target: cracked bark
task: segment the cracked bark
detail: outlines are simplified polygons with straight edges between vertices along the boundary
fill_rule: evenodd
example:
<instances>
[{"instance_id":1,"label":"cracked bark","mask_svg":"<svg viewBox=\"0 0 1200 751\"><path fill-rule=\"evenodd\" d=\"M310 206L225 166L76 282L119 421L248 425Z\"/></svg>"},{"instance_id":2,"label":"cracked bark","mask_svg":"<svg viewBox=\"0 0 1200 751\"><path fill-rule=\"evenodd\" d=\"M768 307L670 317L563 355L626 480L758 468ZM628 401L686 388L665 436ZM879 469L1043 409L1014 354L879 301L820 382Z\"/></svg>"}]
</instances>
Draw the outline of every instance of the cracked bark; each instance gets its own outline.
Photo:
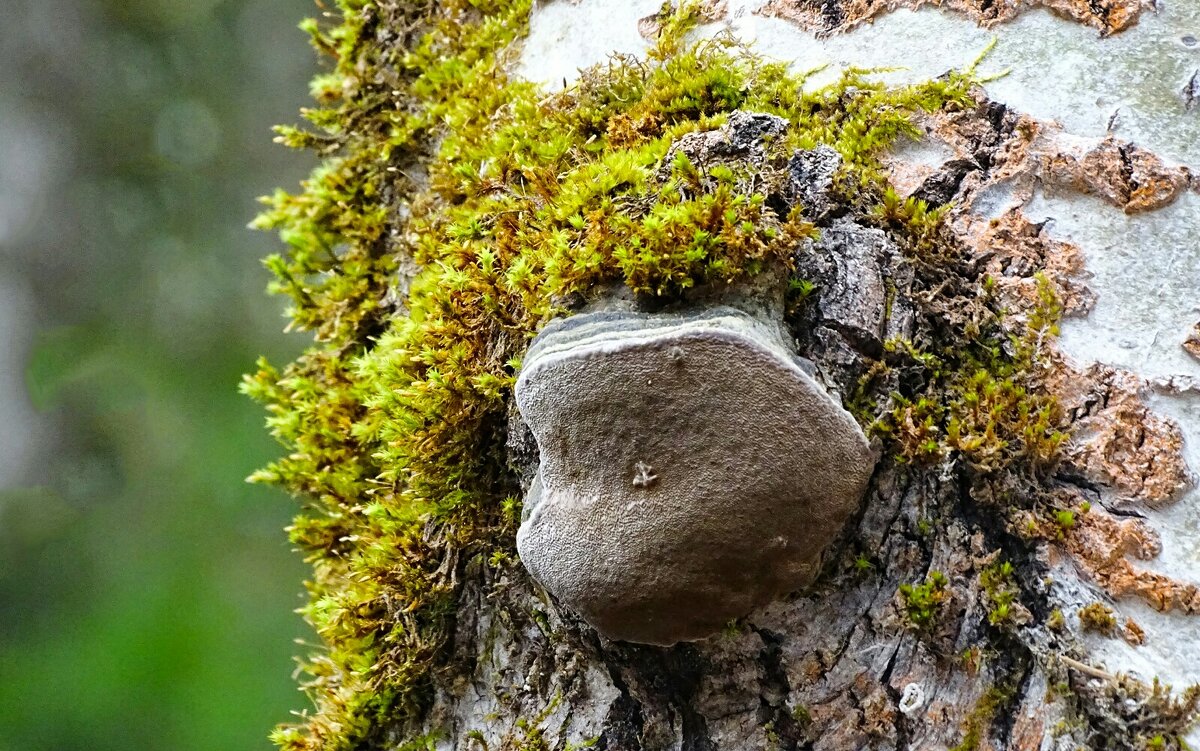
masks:
<instances>
[{"instance_id":1,"label":"cracked bark","mask_svg":"<svg viewBox=\"0 0 1200 751\"><path fill-rule=\"evenodd\" d=\"M1199 600L1165 582L1112 567L1128 553L1143 560L1155 554L1153 536L1141 528L1137 503L1166 503L1187 471L1178 459L1178 431L1146 410L1124 375L1102 367L1075 373L1060 363L1055 387L1080 437L1039 491L1090 502L1097 508L1076 539L1035 543L1015 537L999 503L969 467L955 463L923 469L880 462L861 507L830 551L816 585L761 609L708 640L662 648L609 642L537 587L517 561L501 571L470 558L446 563L457 571L455 622L447 654L432 678L431 699L418 726L391 727L387 748L410 748L406 740L427 733L438 749L570 749L717 751L725 749L1026 749L1123 748L1122 723L1142 706L1109 708L1122 686L1087 664L1076 636L1045 627L1053 611L1093 601L1104 589L1191 612ZM946 305L986 273L1014 306L1033 293L1035 272L1049 270L1068 314L1087 311L1091 293L1071 280L1081 263L1077 249L1052 240L1018 212L988 219L972 214L972 203L998 184L1020 193L1037 186L1096 195L1129 213L1155 210L1197 183L1185 169L1166 167L1150 153L1114 138L1064 141L1055 126L1037 123L981 96L975 110L938 114L922 125L954 152L934 169L891 162L893 183L912 185L907 194L937 204L954 201L953 232L972 252L961 267L930 287L887 235L829 197L831 151L798 152L786 162L790 189L767 199L781 211L799 200L822 231L820 241L797 252L797 275L818 285L813 298L789 322L798 349L832 390L847 396L891 336L911 338L942 320L967 313ZM993 627L979 573L1000 558L1013 563L1023 617L1015 627ZM921 583L933 570L947 574L951 596L929 630L913 629L897 593L901 585ZM537 447L513 409L507 440L515 494L529 485L537 464ZM800 0L771 6L819 15L828 30L852 24L854 2ZM1107 28L1108 6L1090 4L1077 18ZM1016 11L1018 4L985 2L972 7L985 14ZM1049 582L1068 573L1091 582L1056 590ZM901 699L912 685L923 698L910 712L901 711ZM1120 491L1127 503L1102 502L1101 487ZM1043 2L1046 6L1084 9L1084 4Z\"/></svg>"},{"instance_id":2,"label":"cracked bark","mask_svg":"<svg viewBox=\"0 0 1200 751\"><path fill-rule=\"evenodd\" d=\"M1064 606L1051 591L1052 546L1016 539L979 478L962 463L921 469L881 461L861 507L827 557L821 577L812 588L765 607L711 639L661 648L609 642L557 604L515 563L497 580L477 561L463 561L451 655L435 677L434 698L420 728L395 728L396 741L420 731L436 736L439 749L596 748L695 751L738 749L785 750L985 748L1007 749L1072 748L1077 740L1094 739L1100 727L1075 694L1048 696L1049 687L1068 684L1086 695L1089 676L1054 660L1074 642L1043 627L996 628L988 623L989 601L978 576L985 566L1001 558L1014 564L1024 622L1045 623L1054 608ZM847 394L890 335L908 336L938 320L928 309L964 278L951 275L933 290L921 287L911 265L883 233L810 192L805 198L819 209L822 238L797 256L800 276L817 282L819 293L790 324L800 352L834 390ZM937 176L921 182L920 192L969 204L971 191L1012 166L1000 152L1012 149L1018 117L983 99L976 111L958 115L954 125L972 156L950 161ZM1045 261L1021 256L1022 247L1046 254L1050 243L1033 227L1003 252L982 242L959 274L997 273L1015 293ZM898 591L902 584L920 583L935 569L949 576L951 597L928 630L915 630L905 617ZM527 485L538 451L515 412L509 427L510 464ZM1045 484L1054 491L1099 501L1083 461L1066 463ZM1115 391L1101 389L1068 406L1075 421L1106 408ZM900 699L911 685L924 699L909 713L900 712ZM1056 739L1051 731L1060 720L1074 723L1075 735ZM806 182L792 192L822 184L818 175L796 168ZM792 165L821 163L820 153L798 154Z\"/></svg>"},{"instance_id":3,"label":"cracked bark","mask_svg":"<svg viewBox=\"0 0 1200 751\"><path fill-rule=\"evenodd\" d=\"M598 749L763 749L932 748L958 744L970 714L991 685L1014 685L1011 707L1040 707L1046 680L1033 678L1031 651L1017 642L974 672L963 668L961 654L973 646L995 644L972 570L988 549L1005 546L1002 532L966 498L961 480L914 476L896 467L884 467L877 475L861 516L847 536L847 547L872 551L873 571L858 574L845 554L834 560L814 590L754 613L742 627L701 642L660 649L608 642L548 600L516 566L506 582L480 581L481 566L467 572L455 638L455 658L440 679L441 688L426 727L448 731L448 748L521 748L529 733L518 727L518 718L538 719L552 749L596 739ZM955 596L933 635L908 630L897 608L895 592L902 583L920 581L935 566L950 574ZM921 686L927 700L912 717L898 712L899 697L910 682ZM1007 748L1017 713L1005 712L989 733L996 748ZM925 517L947 519L930 534L918 530ZM468 730L480 730L485 742L468 738Z\"/></svg>"}]
</instances>

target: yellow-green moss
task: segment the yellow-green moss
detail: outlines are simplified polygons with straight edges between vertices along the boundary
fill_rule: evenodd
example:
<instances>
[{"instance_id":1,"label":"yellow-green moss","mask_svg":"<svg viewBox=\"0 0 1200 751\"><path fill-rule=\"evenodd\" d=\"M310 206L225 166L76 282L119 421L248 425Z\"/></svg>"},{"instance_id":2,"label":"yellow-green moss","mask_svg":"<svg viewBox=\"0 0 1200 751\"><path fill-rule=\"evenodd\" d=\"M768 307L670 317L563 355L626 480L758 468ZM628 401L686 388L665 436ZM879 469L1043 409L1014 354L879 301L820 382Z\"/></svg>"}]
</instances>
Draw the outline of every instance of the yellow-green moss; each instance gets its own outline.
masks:
<instances>
[{"instance_id":1,"label":"yellow-green moss","mask_svg":"<svg viewBox=\"0 0 1200 751\"><path fill-rule=\"evenodd\" d=\"M988 622L994 626L1003 627L1015 624L1022 612L1019 597L1020 591L1014 579L1014 568L1010 562L998 560L982 568L979 577L980 588L989 603Z\"/></svg>"},{"instance_id":2,"label":"yellow-green moss","mask_svg":"<svg viewBox=\"0 0 1200 751\"><path fill-rule=\"evenodd\" d=\"M931 571L922 584L903 584L898 588L907 620L912 627L918 630L927 630L933 627L943 606L951 597L948 577L940 571Z\"/></svg>"},{"instance_id":3,"label":"yellow-green moss","mask_svg":"<svg viewBox=\"0 0 1200 751\"><path fill-rule=\"evenodd\" d=\"M871 426L872 432L895 443L898 461L919 464L935 464L951 454L962 457L977 470L989 475L1016 469L1036 476L1052 466L1067 435L1063 416L1056 399L1040 387L1037 377L1044 369L1047 350L1057 331L1062 309L1052 285L1042 272L1035 274L1038 296L1018 334L1006 333L991 298L992 286L987 279L970 295L948 304L967 302L965 323L947 326L945 336L920 348L902 339L885 343L891 360L919 370L923 375L922 387L910 394L894 393ZM888 209L887 197L883 209L876 212L909 231L918 258L954 247L939 219L919 203L914 209ZM864 375L864 384L880 378L888 369L882 364ZM861 383L856 396L860 401L866 390ZM943 236L938 242L930 240L931 233Z\"/></svg>"},{"instance_id":4,"label":"yellow-green moss","mask_svg":"<svg viewBox=\"0 0 1200 751\"><path fill-rule=\"evenodd\" d=\"M1012 698L1014 693L1011 688L996 686L990 686L981 696L967 716L963 726L963 737L959 743L949 751L975 751L980 748L988 730L995 719L997 714Z\"/></svg>"},{"instance_id":5,"label":"yellow-green moss","mask_svg":"<svg viewBox=\"0 0 1200 751\"><path fill-rule=\"evenodd\" d=\"M301 664L315 709L273 736L286 749L352 749L369 743L379 730L419 716L430 696L430 670L442 656L454 594L454 563L478 554L485 561L511 546L516 484L504 466L504 410L525 346L565 294L621 282L643 295L670 297L695 284L734 282L771 262L787 264L799 241L814 234L800 207L781 217L731 171L700 172L683 157L659 180L658 168L674 138L718 125L736 108L780 115L790 122L778 150L829 144L843 156L838 198L864 214L870 207L913 256L938 261L941 214L887 193L877 158L900 135L915 135L912 114L968 104L971 76L963 73L915 86L886 88L861 70L816 93L802 92L803 78L720 39L695 46L684 38L698 7L664 8L660 40L645 62L619 58L585 73L577 85L551 96L506 75L530 12L530 0L451 0L425 5L383 0L339 0L334 25L306 22L315 47L335 62L311 87L319 107L305 112L314 129L282 128L279 139L290 146L315 149L325 160L295 194L276 192L256 226L278 231L288 249L266 260L296 328L314 332L315 346L283 370L262 362L243 388L268 409L270 428L289 453L253 478L282 485L305 500L289 535L314 567L304 614L324 643ZM999 340L971 331L963 347L908 347L915 360L931 370L925 395L897 396L881 431L907 447L909 423L926 426L939 451L956 450L996 467L1020 452L1043 454L1050 408L1021 390L1019 372L1029 361L1006 354ZM401 267L406 257L418 264L411 279Z\"/></svg>"},{"instance_id":6,"label":"yellow-green moss","mask_svg":"<svg viewBox=\"0 0 1200 751\"><path fill-rule=\"evenodd\" d=\"M1117 620L1112 609L1103 603L1099 602L1093 602L1078 609L1078 615L1082 628L1086 631L1094 631L1109 636L1115 635L1117 628Z\"/></svg>"}]
</instances>

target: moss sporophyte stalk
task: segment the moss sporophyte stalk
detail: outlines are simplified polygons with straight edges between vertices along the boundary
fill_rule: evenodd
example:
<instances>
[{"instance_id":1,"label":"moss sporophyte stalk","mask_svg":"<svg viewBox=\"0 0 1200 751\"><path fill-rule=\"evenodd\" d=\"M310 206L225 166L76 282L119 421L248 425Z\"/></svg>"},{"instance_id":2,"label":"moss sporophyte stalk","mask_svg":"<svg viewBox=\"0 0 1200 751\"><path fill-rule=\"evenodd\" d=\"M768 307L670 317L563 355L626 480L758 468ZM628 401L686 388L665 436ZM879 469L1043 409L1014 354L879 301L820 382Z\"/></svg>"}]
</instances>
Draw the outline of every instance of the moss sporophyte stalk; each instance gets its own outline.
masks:
<instances>
[{"instance_id":1,"label":"moss sporophyte stalk","mask_svg":"<svg viewBox=\"0 0 1200 751\"><path fill-rule=\"evenodd\" d=\"M889 189L878 157L900 137L917 135L912 116L971 104L972 70L911 86L885 87L868 71L850 70L826 89L804 91L805 77L724 37L695 42L688 32L703 20L698 4L662 9L658 41L643 60L619 56L587 71L567 89L551 94L509 75L531 15L529 1L450 0L427 4L338 0L336 19L302 25L333 68L313 81L307 128L279 128L279 141L317 152L323 160L296 193L276 192L254 225L279 232L287 248L265 262L276 278L270 289L289 298L292 327L313 332L314 346L282 369L263 361L242 387L268 409L268 426L288 453L251 479L281 485L304 500L289 534L313 568L304 614L324 643L301 663L314 708L273 734L286 749L352 749L420 714L430 701L432 670L444 656L460 563L473 559L502 566L512 550L519 487L504 462L504 418L524 349L566 296L605 284L623 284L642 296L673 298L694 285L734 283L772 264L790 265L797 247L817 234L800 206L781 214L733 170L700 171L683 156L663 166L670 144L684 134L720 127L734 110L775 114L788 120L787 131L769 147L778 155L826 144L844 160L834 187L838 201L876 220L927 275L937 275L961 253L941 226L943 210L899 199ZM904 393L882 393L869 377L860 385L855 412L885 441L889 455L912 463L961 455L985 472L1034 471L1057 447L1053 402L1024 384L1023 375L1044 339L1034 327L1014 345L999 324L999 313L981 303L981 315L937 340L894 343L873 374L892 366L919 370Z\"/></svg>"}]
</instances>

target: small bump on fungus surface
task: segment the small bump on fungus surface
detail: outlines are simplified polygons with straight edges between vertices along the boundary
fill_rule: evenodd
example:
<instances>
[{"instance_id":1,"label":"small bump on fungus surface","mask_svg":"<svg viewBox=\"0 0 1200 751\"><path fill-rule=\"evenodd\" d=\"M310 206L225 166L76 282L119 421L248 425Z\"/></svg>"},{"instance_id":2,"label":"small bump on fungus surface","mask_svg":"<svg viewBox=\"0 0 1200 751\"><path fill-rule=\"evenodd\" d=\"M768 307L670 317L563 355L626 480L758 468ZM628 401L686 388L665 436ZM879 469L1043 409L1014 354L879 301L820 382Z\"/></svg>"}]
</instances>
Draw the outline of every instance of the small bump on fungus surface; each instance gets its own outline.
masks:
<instances>
[{"instance_id":1,"label":"small bump on fungus surface","mask_svg":"<svg viewBox=\"0 0 1200 751\"><path fill-rule=\"evenodd\" d=\"M611 639L661 645L708 637L731 620L813 581L823 553L860 502L875 462L863 432L849 413L806 372L772 326L742 311L720 307L687 315L607 311L586 313L552 322L532 343L515 390L518 406L539 445L540 469L526 500L526 514L517 535L518 551L530 574L563 603Z\"/></svg>"}]
</instances>

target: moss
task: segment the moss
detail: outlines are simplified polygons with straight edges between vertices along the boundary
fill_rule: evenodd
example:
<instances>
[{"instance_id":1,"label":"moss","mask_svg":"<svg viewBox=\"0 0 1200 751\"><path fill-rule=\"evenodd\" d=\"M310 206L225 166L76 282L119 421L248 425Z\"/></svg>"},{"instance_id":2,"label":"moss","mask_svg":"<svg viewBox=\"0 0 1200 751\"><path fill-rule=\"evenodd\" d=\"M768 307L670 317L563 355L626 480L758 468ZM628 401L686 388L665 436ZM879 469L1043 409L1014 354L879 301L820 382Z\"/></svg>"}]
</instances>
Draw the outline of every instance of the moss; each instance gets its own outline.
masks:
<instances>
[{"instance_id":1,"label":"moss","mask_svg":"<svg viewBox=\"0 0 1200 751\"><path fill-rule=\"evenodd\" d=\"M1112 609L1100 602L1093 602L1079 609L1078 614L1081 625L1085 631L1094 631L1109 636L1116 635L1117 621Z\"/></svg>"},{"instance_id":2,"label":"moss","mask_svg":"<svg viewBox=\"0 0 1200 751\"><path fill-rule=\"evenodd\" d=\"M1175 751L1189 748L1182 737L1194 726L1200 704L1200 687L1194 686L1176 693L1156 679L1149 684L1122 674L1080 697L1084 712L1093 722L1093 731L1088 741L1089 747L1102 751L1115 751L1119 749L1136 749L1140 751L1159 748Z\"/></svg>"},{"instance_id":3,"label":"moss","mask_svg":"<svg viewBox=\"0 0 1200 751\"><path fill-rule=\"evenodd\" d=\"M980 587L989 604L988 621L992 626L1009 626L1017 624L1022 618L1023 613L1018 598L1020 591L1014 579L1015 570L1010 562L998 560L984 568L980 573Z\"/></svg>"},{"instance_id":4,"label":"moss","mask_svg":"<svg viewBox=\"0 0 1200 751\"><path fill-rule=\"evenodd\" d=\"M1061 531L1064 534L1075 526L1075 515L1073 511L1068 509L1062 509L1055 512L1054 517L1054 521Z\"/></svg>"},{"instance_id":5,"label":"moss","mask_svg":"<svg viewBox=\"0 0 1200 751\"><path fill-rule=\"evenodd\" d=\"M931 571L922 584L905 584L900 586L899 591L906 616L910 624L918 630L928 630L934 625L943 605L950 599L949 580L941 571Z\"/></svg>"},{"instance_id":6,"label":"moss","mask_svg":"<svg viewBox=\"0 0 1200 751\"><path fill-rule=\"evenodd\" d=\"M285 145L315 150L324 160L296 193L276 192L255 225L278 231L287 249L266 260L295 328L313 332L315 345L282 370L264 361L242 388L267 407L269 427L288 453L251 479L281 485L305 500L288 534L314 568L304 615L324 644L301 664L314 711L274 733L284 749L351 749L371 744L382 730L419 718L431 697L431 671L444 657L455 597L455 562L475 557L502 566L510 555L516 486L503 457L505 407L527 342L571 294L616 282L646 297L673 298L694 285L733 283L771 265L788 265L800 240L815 235L801 208L781 214L766 203L763 189L732 170L699 170L684 157L659 170L670 144L685 133L718 127L735 108L781 115L790 126L772 147L776 160L796 149L828 143L842 155L838 200L862 213L877 205L876 218L933 277L950 258L941 210L897 199L884 183L878 157L896 138L915 134L913 114L968 104L970 71L908 87L886 88L863 70L850 70L833 86L805 94L801 77L723 39L695 46L684 36L700 7L663 8L659 41L644 62L620 57L584 73L578 84L550 97L505 73L528 22L530 0L448 0L434 4L340 0L332 20L303 25L334 67L314 81L310 127L279 129ZM990 471L1047 460L1055 445L1053 404L1029 390L1024 379L1050 324L1033 320L1014 344L1000 334L999 314L989 310L967 326L951 326L940 342L895 343L878 374L899 366L922 371L918 387L890 397L864 382L862 416L893 441L892 453L914 463L957 452ZM932 579L911 590L913 623L930 620L946 588ZM795 279L792 292L802 302L815 288ZM418 265L412 276L401 267L407 257ZM886 416L867 414L886 400Z\"/></svg>"},{"instance_id":7,"label":"moss","mask_svg":"<svg viewBox=\"0 0 1200 751\"><path fill-rule=\"evenodd\" d=\"M852 561L853 568L857 575L861 576L865 576L875 568L869 556L865 554L860 554Z\"/></svg>"},{"instance_id":8,"label":"moss","mask_svg":"<svg viewBox=\"0 0 1200 751\"><path fill-rule=\"evenodd\" d=\"M515 731L502 745L502 751L551 751L551 746L545 736L545 731L542 726L561 702L561 696L556 695L534 718L518 718Z\"/></svg>"},{"instance_id":9,"label":"moss","mask_svg":"<svg viewBox=\"0 0 1200 751\"><path fill-rule=\"evenodd\" d=\"M959 657L963 668L969 673L973 675L977 675L983 665L985 656L982 648L978 646L972 646L963 650Z\"/></svg>"},{"instance_id":10,"label":"moss","mask_svg":"<svg viewBox=\"0 0 1200 751\"><path fill-rule=\"evenodd\" d=\"M968 715L963 727L963 737L959 743L949 751L975 751L980 748L988 730L999 711L1012 699L1013 690L993 685L986 690Z\"/></svg>"},{"instance_id":11,"label":"moss","mask_svg":"<svg viewBox=\"0 0 1200 751\"><path fill-rule=\"evenodd\" d=\"M427 734L414 737L406 741L397 747L397 751L435 751L440 736L436 734Z\"/></svg>"},{"instance_id":12,"label":"moss","mask_svg":"<svg viewBox=\"0 0 1200 751\"><path fill-rule=\"evenodd\" d=\"M1060 632L1064 631L1066 625L1065 616L1061 610L1056 608L1052 610L1046 621L1046 625L1051 631Z\"/></svg>"},{"instance_id":13,"label":"moss","mask_svg":"<svg viewBox=\"0 0 1200 751\"><path fill-rule=\"evenodd\" d=\"M903 339L889 341L885 348L891 359L923 374L922 387L909 394L896 391L871 427L873 433L890 440L897 446L896 457L901 462L930 465L952 456L964 458L976 471L997 476L1013 469L1042 475L1053 465L1066 435L1063 414L1055 398L1044 391L1038 380L1063 311L1051 282L1040 272L1035 275L1039 297L1016 333L1006 333L1001 313L989 304L991 287L986 278L960 299L971 318L956 325L944 326L944 337L921 348ZM943 253L955 246L949 238L929 239L944 232L939 211L929 211L918 201L912 209L889 208L885 195L884 208L875 211L893 227L906 227L910 252L921 258L936 250ZM867 381L879 378L888 368L877 368L866 375Z\"/></svg>"},{"instance_id":14,"label":"moss","mask_svg":"<svg viewBox=\"0 0 1200 751\"><path fill-rule=\"evenodd\" d=\"M806 706L802 704L797 704L793 709L791 713L792 717L800 728L801 730L805 730L812 725L813 719L810 712Z\"/></svg>"}]
</instances>

